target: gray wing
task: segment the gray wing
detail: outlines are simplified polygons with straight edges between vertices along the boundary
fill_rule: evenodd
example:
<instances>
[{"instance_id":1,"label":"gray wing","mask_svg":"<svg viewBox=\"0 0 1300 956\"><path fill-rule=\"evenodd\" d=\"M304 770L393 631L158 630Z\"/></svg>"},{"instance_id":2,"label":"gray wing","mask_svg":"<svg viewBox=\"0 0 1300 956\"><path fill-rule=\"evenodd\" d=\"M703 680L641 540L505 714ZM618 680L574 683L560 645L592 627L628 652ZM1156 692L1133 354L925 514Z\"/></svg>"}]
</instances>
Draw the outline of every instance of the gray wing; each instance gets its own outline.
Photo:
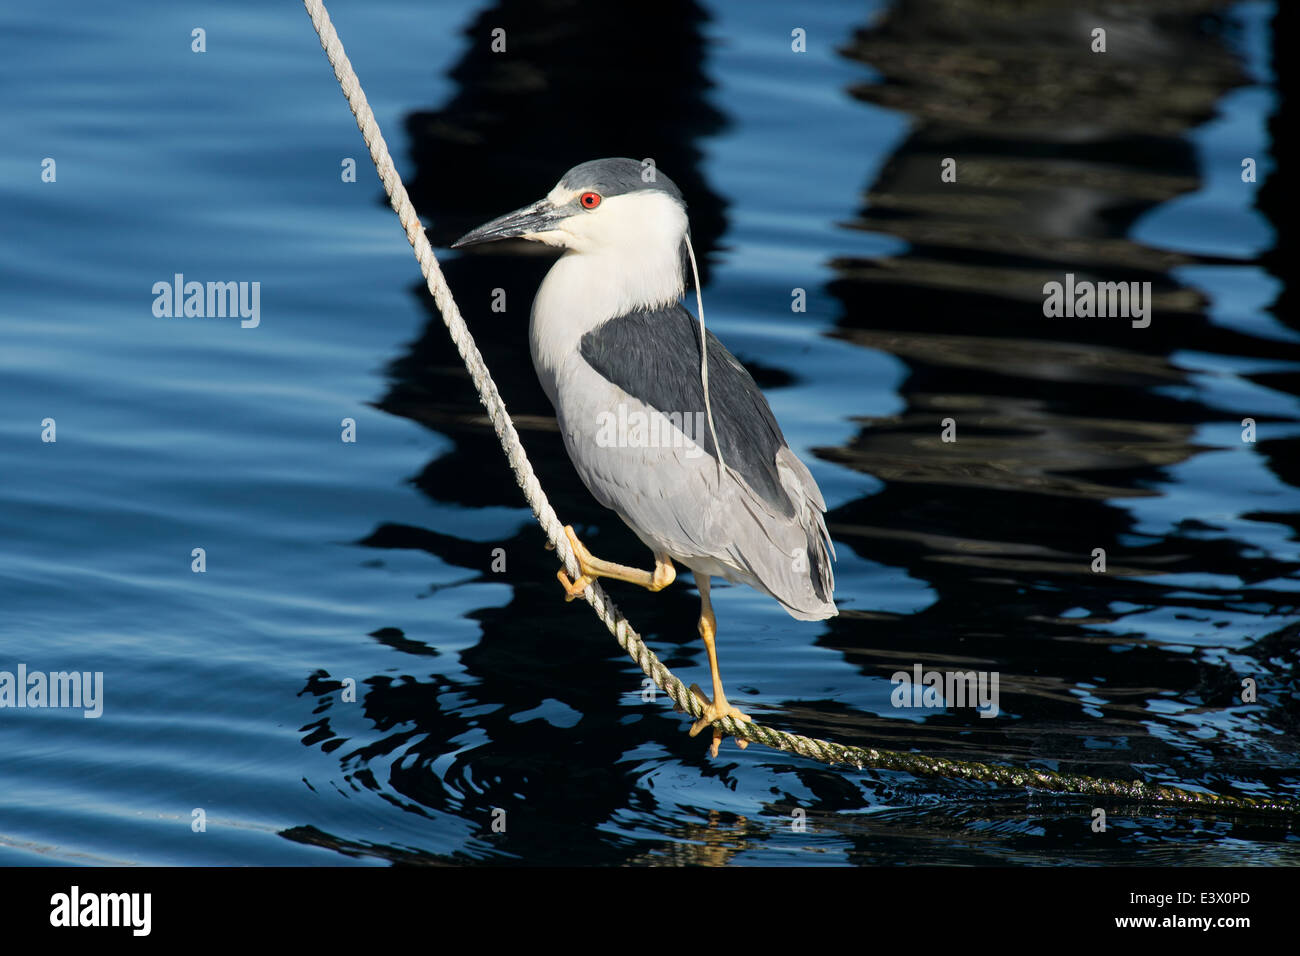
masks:
<instances>
[{"instance_id":1,"label":"gray wing","mask_svg":"<svg viewBox=\"0 0 1300 956\"><path fill-rule=\"evenodd\" d=\"M795 618L820 619L834 614L832 547L822 516L826 506L811 474L788 447L764 396L747 372L716 338L709 336L710 392L714 423L727 468L720 474L705 414L700 380L698 327L687 311L678 307L613 319L584 337L579 355L574 356L559 376L557 411L566 445L584 483L601 502L617 512L650 547L673 556L695 569L748 583L774 596ZM638 437L636 414L657 423Z\"/></svg>"},{"instance_id":2,"label":"gray wing","mask_svg":"<svg viewBox=\"0 0 1300 956\"><path fill-rule=\"evenodd\" d=\"M583 359L602 376L654 409L684 416L684 421L695 423L705 412L698 323L679 302L662 308L636 311L608 321L582 336L580 350ZM717 436L725 460L773 510L792 517L793 510L781 484L775 454L787 444L766 399L749 374L711 331L706 331L710 404ZM707 427L698 440L707 455L717 457L712 435Z\"/></svg>"}]
</instances>

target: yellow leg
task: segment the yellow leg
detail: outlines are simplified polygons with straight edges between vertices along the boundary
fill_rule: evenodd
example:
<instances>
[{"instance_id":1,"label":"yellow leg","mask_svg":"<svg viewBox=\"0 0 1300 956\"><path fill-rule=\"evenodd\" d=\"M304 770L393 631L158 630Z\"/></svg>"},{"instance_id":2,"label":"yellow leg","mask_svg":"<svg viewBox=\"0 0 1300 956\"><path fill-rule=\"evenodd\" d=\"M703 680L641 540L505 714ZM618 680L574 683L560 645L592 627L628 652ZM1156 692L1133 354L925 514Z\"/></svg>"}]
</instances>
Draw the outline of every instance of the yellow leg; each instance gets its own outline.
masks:
<instances>
[{"instance_id":1,"label":"yellow leg","mask_svg":"<svg viewBox=\"0 0 1300 956\"><path fill-rule=\"evenodd\" d=\"M571 525L564 527L565 532L580 568L580 576L572 582L562 568L556 575L566 592L566 601L570 601L583 594L596 577L606 577L639 585L657 593L675 580L676 571L668 555L655 555L655 570L647 571L595 558L578 539Z\"/></svg>"},{"instance_id":2,"label":"yellow leg","mask_svg":"<svg viewBox=\"0 0 1300 956\"><path fill-rule=\"evenodd\" d=\"M724 692L717 660L716 647L716 620L712 610L709 595L710 586L708 576L697 572L695 576L701 599L701 615L699 621L699 631L707 650L711 670L714 694L712 700L706 700L694 685L692 689L704 705L704 714L691 728L689 733L693 738L718 720L728 716L740 722L752 722L750 716L738 710L728 702ZM717 757L724 731L714 726L712 744L710 750L711 756ZM748 741L737 737L737 744L742 750L747 746Z\"/></svg>"}]
</instances>

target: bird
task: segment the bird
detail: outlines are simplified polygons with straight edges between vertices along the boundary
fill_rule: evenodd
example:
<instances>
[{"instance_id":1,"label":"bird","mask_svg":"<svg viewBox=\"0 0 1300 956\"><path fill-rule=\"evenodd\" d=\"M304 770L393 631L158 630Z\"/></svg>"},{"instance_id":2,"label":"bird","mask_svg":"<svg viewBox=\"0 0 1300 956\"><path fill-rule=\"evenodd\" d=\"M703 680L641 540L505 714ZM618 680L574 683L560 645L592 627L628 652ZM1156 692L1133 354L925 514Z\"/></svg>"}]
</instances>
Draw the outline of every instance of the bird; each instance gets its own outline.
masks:
<instances>
[{"instance_id":1,"label":"bird","mask_svg":"<svg viewBox=\"0 0 1300 956\"><path fill-rule=\"evenodd\" d=\"M656 593L675 581L677 563L691 570L701 601L698 630L707 651L713 686L712 699L692 687L704 711L688 732L693 738L712 725L711 755L716 758L723 733L715 722L727 716L744 723L753 720L727 701L718 665L716 619L710 598L711 578L746 584L774 598L795 620L821 620L834 616L834 547L825 523L826 502L811 472L790 448L764 394L740 361L680 303L693 260L686 203L678 186L653 164L622 157L587 161L568 170L545 197L475 228L452 243L454 249L510 238L532 240L564 250L541 282L530 310L529 345L536 374L555 411L564 446L581 481L600 504L616 513L653 554L652 571L595 558L568 524L564 529L581 573L572 581L562 568L557 575L568 601L579 596L599 577L634 583Z\"/></svg>"}]
</instances>

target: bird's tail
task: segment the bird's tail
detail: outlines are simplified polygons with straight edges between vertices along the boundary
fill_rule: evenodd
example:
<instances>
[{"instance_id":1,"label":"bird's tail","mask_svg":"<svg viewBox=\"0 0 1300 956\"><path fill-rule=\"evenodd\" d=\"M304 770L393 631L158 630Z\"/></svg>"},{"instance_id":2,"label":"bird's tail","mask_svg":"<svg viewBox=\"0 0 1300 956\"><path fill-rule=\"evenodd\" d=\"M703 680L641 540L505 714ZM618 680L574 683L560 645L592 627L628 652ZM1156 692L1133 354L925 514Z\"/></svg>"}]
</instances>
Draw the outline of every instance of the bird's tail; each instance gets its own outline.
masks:
<instances>
[{"instance_id":1,"label":"bird's tail","mask_svg":"<svg viewBox=\"0 0 1300 956\"><path fill-rule=\"evenodd\" d=\"M799 565L797 573L787 573L790 569L782 567L779 574L772 575L773 568L769 568L764 582L768 589L793 617L800 620L820 620L836 615L838 611L834 603L834 575L832 565L835 550L824 520L825 504L819 488L807 468L788 447L782 447L777 454L778 473L795 512L785 534L794 534L793 540L785 538L787 545L802 544L803 560Z\"/></svg>"}]
</instances>

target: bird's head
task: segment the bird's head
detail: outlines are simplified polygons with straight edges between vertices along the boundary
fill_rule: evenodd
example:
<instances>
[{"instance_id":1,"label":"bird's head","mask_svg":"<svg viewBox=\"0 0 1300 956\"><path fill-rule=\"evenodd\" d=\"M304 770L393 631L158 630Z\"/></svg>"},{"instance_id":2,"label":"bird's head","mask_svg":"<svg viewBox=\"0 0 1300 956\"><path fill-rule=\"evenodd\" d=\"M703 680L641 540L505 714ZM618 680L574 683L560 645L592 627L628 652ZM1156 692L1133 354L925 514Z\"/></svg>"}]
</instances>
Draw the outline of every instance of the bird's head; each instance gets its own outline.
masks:
<instances>
[{"instance_id":1,"label":"bird's head","mask_svg":"<svg viewBox=\"0 0 1300 956\"><path fill-rule=\"evenodd\" d=\"M571 168L545 198L484 224L451 244L455 248L507 238L526 238L584 254L638 255L651 259L666 255L680 260L680 252L688 227L685 203L677 186L651 164L627 158L610 158L587 162Z\"/></svg>"}]
</instances>

